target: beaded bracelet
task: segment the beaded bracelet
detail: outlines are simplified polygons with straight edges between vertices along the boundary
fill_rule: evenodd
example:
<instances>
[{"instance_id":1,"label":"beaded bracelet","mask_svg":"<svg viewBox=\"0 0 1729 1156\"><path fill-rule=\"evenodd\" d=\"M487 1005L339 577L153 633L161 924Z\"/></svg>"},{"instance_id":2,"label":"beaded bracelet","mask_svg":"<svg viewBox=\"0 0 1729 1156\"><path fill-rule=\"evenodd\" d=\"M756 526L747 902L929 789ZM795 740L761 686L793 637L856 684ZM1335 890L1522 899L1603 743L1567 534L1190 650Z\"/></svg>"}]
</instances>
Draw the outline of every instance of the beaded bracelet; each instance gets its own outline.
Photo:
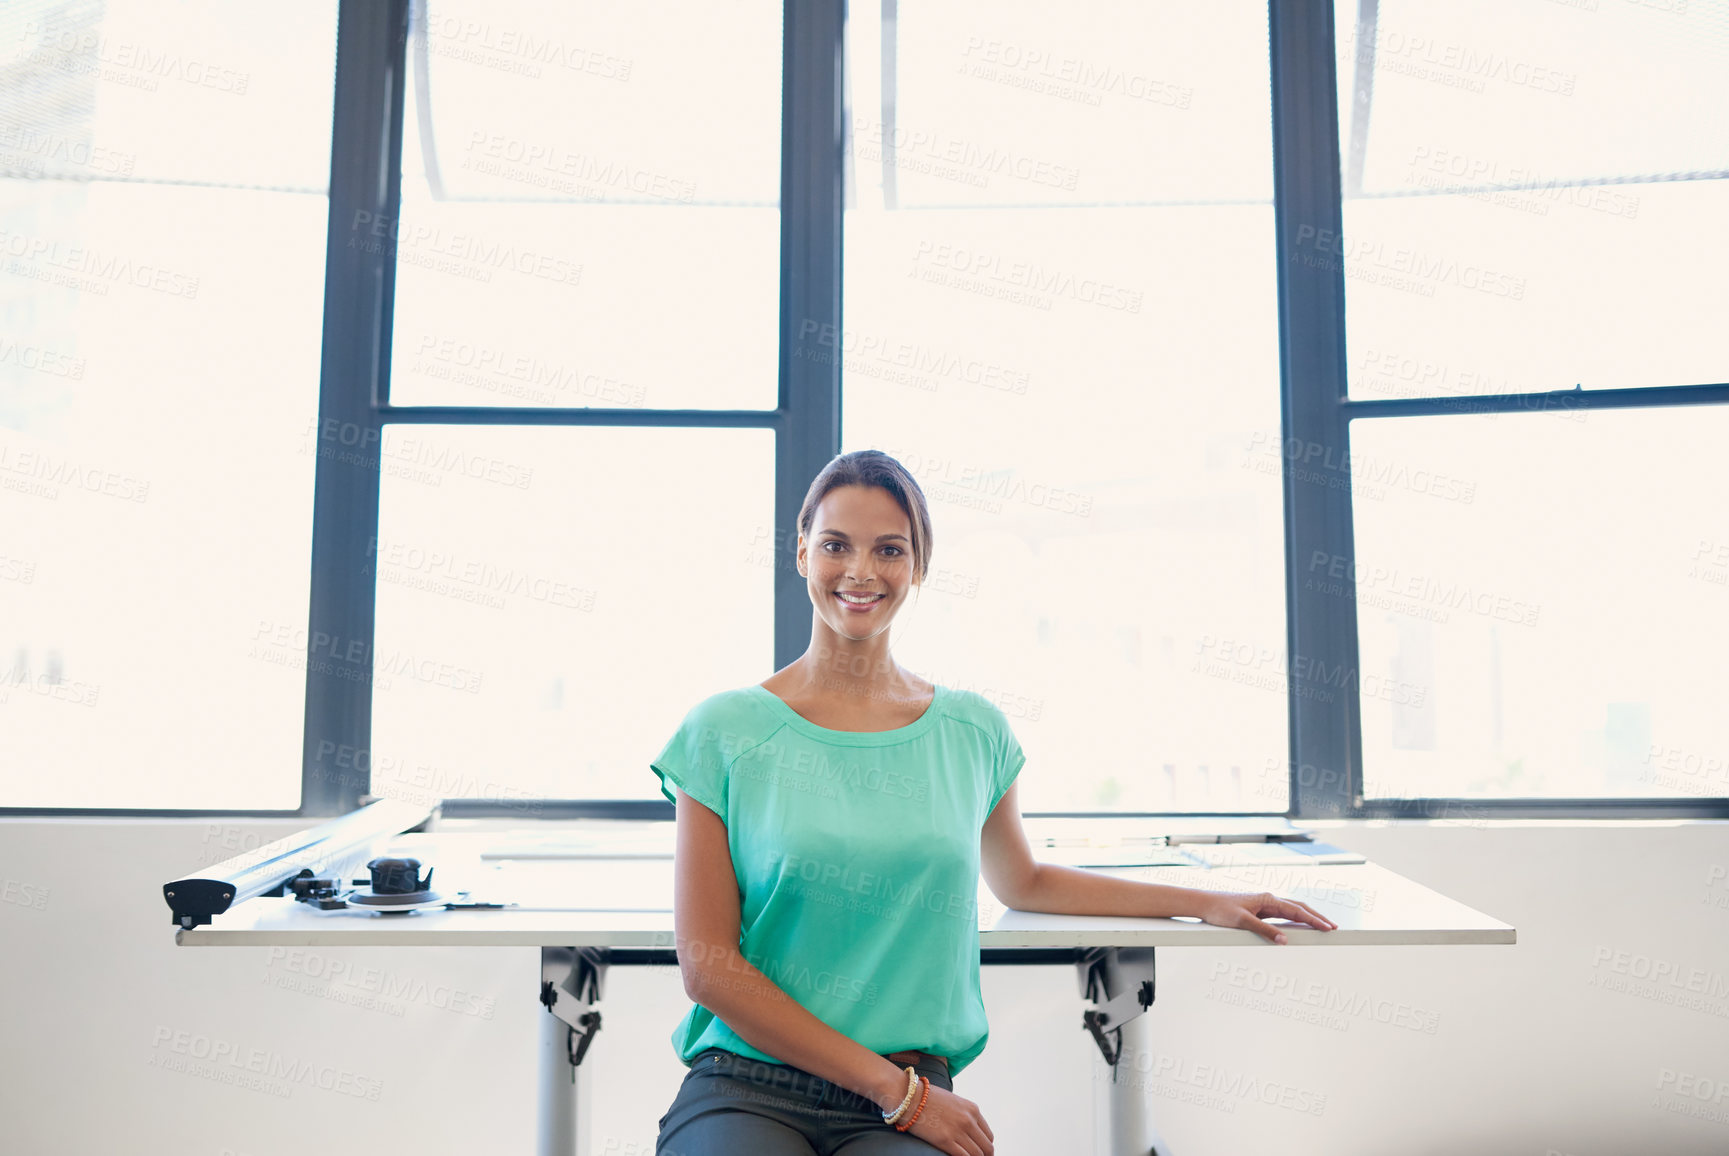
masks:
<instances>
[{"instance_id":1,"label":"beaded bracelet","mask_svg":"<svg viewBox=\"0 0 1729 1156\"><path fill-rule=\"evenodd\" d=\"M909 1077L907 1092L899 1106L892 1112L883 1112L882 1115L885 1123L892 1123L903 1114L911 1102L918 1087L916 1070L910 1065L905 1069Z\"/></svg>"},{"instance_id":2,"label":"beaded bracelet","mask_svg":"<svg viewBox=\"0 0 1729 1156\"><path fill-rule=\"evenodd\" d=\"M908 1130L918 1117L928 1098L930 1084L927 1077L921 1075L918 1077L923 1089L918 1105L907 1119L903 1122L895 1125L896 1129L903 1132Z\"/></svg>"}]
</instances>

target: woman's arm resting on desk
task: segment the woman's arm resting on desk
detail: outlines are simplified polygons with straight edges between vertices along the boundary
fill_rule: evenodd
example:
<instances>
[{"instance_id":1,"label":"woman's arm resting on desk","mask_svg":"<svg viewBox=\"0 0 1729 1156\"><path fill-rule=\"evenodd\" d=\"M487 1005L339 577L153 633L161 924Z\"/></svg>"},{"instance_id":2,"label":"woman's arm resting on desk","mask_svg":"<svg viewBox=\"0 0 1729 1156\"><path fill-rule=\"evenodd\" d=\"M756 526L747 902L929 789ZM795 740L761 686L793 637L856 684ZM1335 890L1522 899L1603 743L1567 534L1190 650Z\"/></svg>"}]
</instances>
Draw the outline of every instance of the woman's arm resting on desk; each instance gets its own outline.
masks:
<instances>
[{"instance_id":1,"label":"woman's arm resting on desk","mask_svg":"<svg viewBox=\"0 0 1729 1156\"><path fill-rule=\"evenodd\" d=\"M740 910L736 871L731 859L726 826L718 815L679 790L676 796L676 825L674 919L677 952L687 997L713 1012L752 1047L876 1101L885 1112L895 1110L906 1094L909 1082L905 1070L824 1023L744 958L739 950ZM974 1102L932 1084L927 1105L908 1132L953 1156L991 1155L994 1150L992 1133Z\"/></svg>"},{"instance_id":2,"label":"woman's arm resting on desk","mask_svg":"<svg viewBox=\"0 0 1729 1156\"><path fill-rule=\"evenodd\" d=\"M1251 930L1276 943L1285 943L1283 932L1260 917L1282 918L1330 931L1338 926L1305 904L1266 893L1249 894L1211 891L1144 882L1035 860L1022 827L1015 783L1010 786L981 830L981 871L992 892L1004 903L1021 910L1053 913L1147 917L1192 916L1214 925Z\"/></svg>"}]
</instances>

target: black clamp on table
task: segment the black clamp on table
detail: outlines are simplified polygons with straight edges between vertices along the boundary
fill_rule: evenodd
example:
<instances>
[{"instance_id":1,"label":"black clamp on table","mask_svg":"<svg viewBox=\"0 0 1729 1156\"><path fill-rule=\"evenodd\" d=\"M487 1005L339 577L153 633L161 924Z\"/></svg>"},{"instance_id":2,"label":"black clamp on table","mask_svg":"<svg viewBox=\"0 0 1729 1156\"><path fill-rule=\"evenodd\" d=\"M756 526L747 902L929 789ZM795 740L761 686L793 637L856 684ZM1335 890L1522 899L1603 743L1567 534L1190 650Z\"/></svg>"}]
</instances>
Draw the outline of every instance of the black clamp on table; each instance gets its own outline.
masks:
<instances>
[{"instance_id":1,"label":"black clamp on table","mask_svg":"<svg viewBox=\"0 0 1729 1156\"><path fill-rule=\"evenodd\" d=\"M548 1012L563 1022L568 1030L566 1045L572 1079L601 1024L601 1015L596 1007L601 995L601 981L608 963L608 949L593 947L560 948L546 947L542 949L542 980L539 999Z\"/></svg>"},{"instance_id":2,"label":"black clamp on table","mask_svg":"<svg viewBox=\"0 0 1729 1156\"><path fill-rule=\"evenodd\" d=\"M1146 1012L1154 1001L1155 989L1154 947L1085 948L1076 964L1083 997L1096 1005L1083 1011L1083 1024L1097 1044L1106 1062L1115 1067L1121 1054L1121 1026Z\"/></svg>"}]
</instances>

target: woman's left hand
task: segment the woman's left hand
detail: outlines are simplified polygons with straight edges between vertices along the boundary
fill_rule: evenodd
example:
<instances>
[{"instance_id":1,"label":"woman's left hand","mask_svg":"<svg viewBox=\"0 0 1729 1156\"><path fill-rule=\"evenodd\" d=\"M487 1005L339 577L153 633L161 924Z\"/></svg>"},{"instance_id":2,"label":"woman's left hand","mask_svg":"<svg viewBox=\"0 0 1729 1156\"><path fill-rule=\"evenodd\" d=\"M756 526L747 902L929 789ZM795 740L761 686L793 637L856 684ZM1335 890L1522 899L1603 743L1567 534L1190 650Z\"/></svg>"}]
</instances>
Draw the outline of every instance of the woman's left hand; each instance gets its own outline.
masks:
<instances>
[{"instance_id":1,"label":"woman's left hand","mask_svg":"<svg viewBox=\"0 0 1729 1156\"><path fill-rule=\"evenodd\" d=\"M1201 892L1207 897L1197 914L1204 922L1224 927L1248 929L1278 944L1285 944L1288 939L1278 927L1263 921L1262 917L1281 918L1308 925L1323 931L1335 930L1338 925L1300 901L1279 898L1271 893Z\"/></svg>"}]
</instances>

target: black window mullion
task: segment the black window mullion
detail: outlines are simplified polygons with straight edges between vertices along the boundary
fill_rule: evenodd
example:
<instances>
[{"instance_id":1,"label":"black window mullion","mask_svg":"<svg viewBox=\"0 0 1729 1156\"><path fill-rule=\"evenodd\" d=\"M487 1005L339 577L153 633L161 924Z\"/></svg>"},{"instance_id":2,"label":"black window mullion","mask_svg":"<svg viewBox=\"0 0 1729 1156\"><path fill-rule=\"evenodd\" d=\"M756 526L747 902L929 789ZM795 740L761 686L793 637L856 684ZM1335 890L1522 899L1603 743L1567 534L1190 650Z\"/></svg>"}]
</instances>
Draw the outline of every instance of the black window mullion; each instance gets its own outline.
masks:
<instances>
[{"instance_id":1,"label":"black window mullion","mask_svg":"<svg viewBox=\"0 0 1729 1156\"><path fill-rule=\"evenodd\" d=\"M395 267L394 241L400 206L400 160L409 0L342 0L339 10L322 352L311 561L301 815L326 817L351 811L368 791L376 589L372 552L378 529L382 421L378 408L386 396Z\"/></svg>"},{"instance_id":2,"label":"black window mullion","mask_svg":"<svg viewBox=\"0 0 1729 1156\"><path fill-rule=\"evenodd\" d=\"M796 570L796 519L811 480L840 450L840 361L842 242L844 199L843 49L845 0L784 0L780 238L779 422L775 447L775 522L774 669L796 660L810 644L811 609L804 582Z\"/></svg>"},{"instance_id":3,"label":"black window mullion","mask_svg":"<svg viewBox=\"0 0 1729 1156\"><path fill-rule=\"evenodd\" d=\"M1286 540L1287 669L1290 727L1290 805L1293 816L1345 816L1361 793L1356 601L1324 592L1320 583L1304 583L1315 557L1327 560L1322 573L1355 572L1346 416L1342 408L1347 378L1343 264L1339 257L1342 211L1332 0L1269 0L1274 198L1281 377L1282 459Z\"/></svg>"}]
</instances>

